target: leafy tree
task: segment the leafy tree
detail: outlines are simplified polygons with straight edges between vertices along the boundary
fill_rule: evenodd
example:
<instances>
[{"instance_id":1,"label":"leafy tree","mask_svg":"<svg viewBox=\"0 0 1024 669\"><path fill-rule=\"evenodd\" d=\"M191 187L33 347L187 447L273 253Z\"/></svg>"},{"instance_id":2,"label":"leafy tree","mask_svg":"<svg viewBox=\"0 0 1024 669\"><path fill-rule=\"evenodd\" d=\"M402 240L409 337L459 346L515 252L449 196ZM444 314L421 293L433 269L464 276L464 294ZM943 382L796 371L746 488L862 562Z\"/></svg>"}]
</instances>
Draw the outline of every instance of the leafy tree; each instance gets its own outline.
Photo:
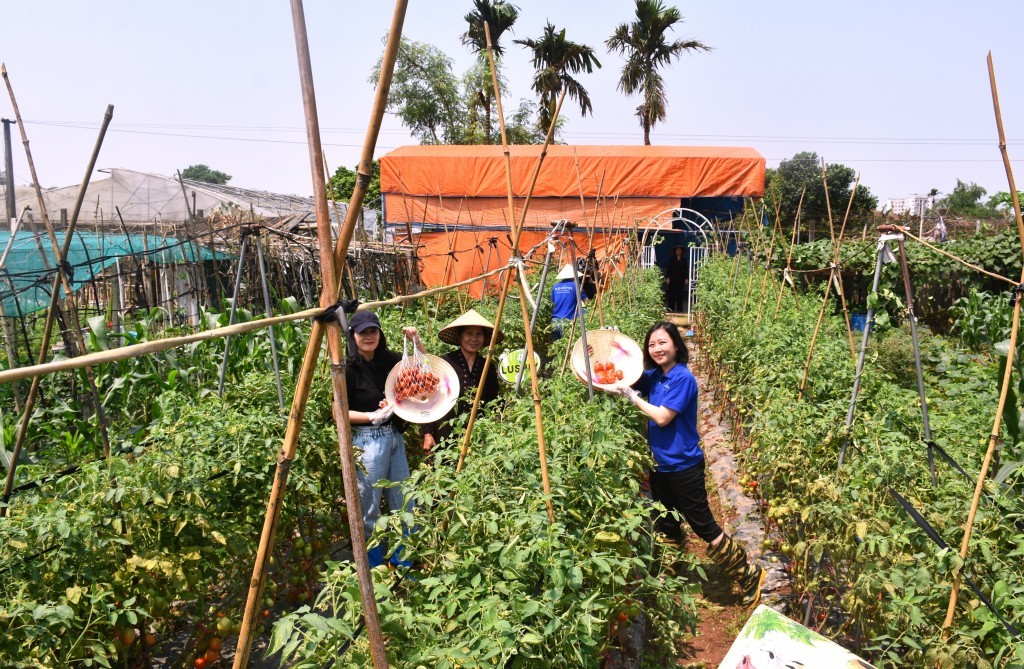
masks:
<instances>
[{"instance_id":1,"label":"leafy tree","mask_svg":"<svg viewBox=\"0 0 1024 669\"><path fill-rule=\"evenodd\" d=\"M668 65L686 51L711 51L710 47L697 40L682 40L668 41L667 32L684 20L676 7L665 7L660 0L636 0L635 19L630 23L620 24L606 43L610 52L616 52L626 57L617 88L628 95L639 94L642 100L636 111L643 129L645 145L650 145L650 130L658 122L664 120L668 104L664 82L659 69Z\"/></svg>"},{"instance_id":2,"label":"leafy tree","mask_svg":"<svg viewBox=\"0 0 1024 669\"><path fill-rule=\"evenodd\" d=\"M579 103L582 115L592 114L593 109L589 94L579 81L572 76L584 71L590 73L601 65L591 47L567 40L565 28L559 31L548 21L540 38L536 40L532 39L515 40L515 42L531 50L533 54L533 64L536 69L532 87L540 96L540 112L539 123L546 130L555 114L558 99L563 88L568 96Z\"/></svg>"},{"instance_id":3,"label":"leafy tree","mask_svg":"<svg viewBox=\"0 0 1024 669\"><path fill-rule=\"evenodd\" d=\"M1013 216L1013 202L1009 191L999 191L990 198L986 204L987 209L996 212L1001 213L1005 216ZM1018 200L1024 207L1024 192L1018 192Z\"/></svg>"},{"instance_id":4,"label":"leafy tree","mask_svg":"<svg viewBox=\"0 0 1024 669\"><path fill-rule=\"evenodd\" d=\"M784 228L792 229L801 195L805 192L801 209L802 230L819 224L827 225L829 218L821 169L821 160L815 152L799 152L791 159L782 161L778 168L766 170L766 192L778 199L780 222ZM826 164L826 176L828 184L828 199L837 233L847 209L856 175L855 170L843 164ZM849 228L853 220L871 215L879 202L866 186L859 184L850 211ZM772 207L775 203L769 200L768 207Z\"/></svg>"},{"instance_id":5,"label":"leafy tree","mask_svg":"<svg viewBox=\"0 0 1024 669\"><path fill-rule=\"evenodd\" d=\"M463 135L464 106L460 96L459 81L452 71L453 60L434 46L409 40L403 37L399 46L392 83L389 94L387 110L397 115L414 136L423 144L461 143ZM380 74L380 61L371 75L371 81L376 84Z\"/></svg>"},{"instance_id":6,"label":"leafy tree","mask_svg":"<svg viewBox=\"0 0 1024 669\"><path fill-rule=\"evenodd\" d=\"M539 120L538 104L527 100L521 100L518 109L506 121L506 136L509 144L520 145L541 144L545 141L548 126L542 125ZM564 118L560 117L556 123L555 135L564 124Z\"/></svg>"},{"instance_id":7,"label":"leafy tree","mask_svg":"<svg viewBox=\"0 0 1024 669\"><path fill-rule=\"evenodd\" d=\"M358 179L358 173L343 166L339 166L329 181L329 195L334 200L348 202L351 197ZM380 210L382 202L380 186L380 167L378 161L373 161L373 167L371 179L364 197L363 206L372 209Z\"/></svg>"},{"instance_id":8,"label":"leafy tree","mask_svg":"<svg viewBox=\"0 0 1024 669\"><path fill-rule=\"evenodd\" d=\"M181 177L184 179L222 185L231 180L232 176L220 171L212 169L204 164L196 164L188 167L181 171Z\"/></svg>"},{"instance_id":9,"label":"leafy tree","mask_svg":"<svg viewBox=\"0 0 1024 669\"><path fill-rule=\"evenodd\" d=\"M956 187L941 202L939 206L945 208L950 216L969 218L986 218L992 216L994 212L991 208L985 206L980 202L986 193L986 189L973 182L965 182L957 179Z\"/></svg>"},{"instance_id":10,"label":"leafy tree","mask_svg":"<svg viewBox=\"0 0 1024 669\"><path fill-rule=\"evenodd\" d=\"M460 79L453 71L452 59L432 45L403 39L400 46L388 102L388 111L397 115L405 127L423 144L489 144L498 139L489 131L496 119L492 108L493 94L489 64L479 59ZM521 103L519 109L507 123L507 134L511 143L535 143L535 141L521 141L537 136L532 127L537 122L526 118L534 113L534 108ZM380 64L379 60L369 79L375 84L379 78ZM486 89L492 91L490 97L483 94Z\"/></svg>"}]
</instances>

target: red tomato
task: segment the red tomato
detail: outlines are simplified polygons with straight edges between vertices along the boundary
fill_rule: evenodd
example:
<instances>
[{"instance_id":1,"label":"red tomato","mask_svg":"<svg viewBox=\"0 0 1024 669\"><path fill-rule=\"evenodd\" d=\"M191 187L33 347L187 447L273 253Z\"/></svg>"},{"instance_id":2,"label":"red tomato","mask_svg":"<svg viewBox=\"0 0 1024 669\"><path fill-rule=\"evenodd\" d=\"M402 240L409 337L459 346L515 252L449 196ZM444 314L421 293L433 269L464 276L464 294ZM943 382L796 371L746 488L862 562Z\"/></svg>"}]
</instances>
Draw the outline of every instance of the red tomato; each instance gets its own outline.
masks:
<instances>
[{"instance_id":1,"label":"red tomato","mask_svg":"<svg viewBox=\"0 0 1024 669\"><path fill-rule=\"evenodd\" d=\"M136 641L136 632L134 628L128 627L120 629L119 635L119 639L124 646L130 646Z\"/></svg>"},{"instance_id":2,"label":"red tomato","mask_svg":"<svg viewBox=\"0 0 1024 669\"><path fill-rule=\"evenodd\" d=\"M199 657L195 659L194 664L194 669L205 669L208 663L205 657Z\"/></svg>"}]
</instances>

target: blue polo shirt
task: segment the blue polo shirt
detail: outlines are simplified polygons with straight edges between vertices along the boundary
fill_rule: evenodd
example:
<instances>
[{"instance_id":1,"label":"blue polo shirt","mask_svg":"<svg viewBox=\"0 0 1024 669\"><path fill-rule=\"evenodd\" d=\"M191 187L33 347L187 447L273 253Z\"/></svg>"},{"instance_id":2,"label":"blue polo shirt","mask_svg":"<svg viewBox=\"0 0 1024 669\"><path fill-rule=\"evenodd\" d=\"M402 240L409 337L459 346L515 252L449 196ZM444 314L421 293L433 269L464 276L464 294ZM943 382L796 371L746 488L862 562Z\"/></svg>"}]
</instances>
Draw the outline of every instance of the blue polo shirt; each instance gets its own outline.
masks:
<instances>
[{"instance_id":1,"label":"blue polo shirt","mask_svg":"<svg viewBox=\"0 0 1024 669\"><path fill-rule=\"evenodd\" d=\"M699 444L700 438L697 429L697 410L698 388L696 379L685 364L677 364L666 373L659 368L645 371L636 387L652 404L674 410L678 413L666 427L659 427L653 420L649 420L648 439L659 472L678 472L699 464L705 456Z\"/></svg>"},{"instance_id":2,"label":"blue polo shirt","mask_svg":"<svg viewBox=\"0 0 1024 669\"><path fill-rule=\"evenodd\" d=\"M551 291L553 305L552 316L553 319L572 319L576 317L576 301L575 286L572 279L565 279L554 284ZM581 290L581 296L583 300L588 299L586 293Z\"/></svg>"}]
</instances>

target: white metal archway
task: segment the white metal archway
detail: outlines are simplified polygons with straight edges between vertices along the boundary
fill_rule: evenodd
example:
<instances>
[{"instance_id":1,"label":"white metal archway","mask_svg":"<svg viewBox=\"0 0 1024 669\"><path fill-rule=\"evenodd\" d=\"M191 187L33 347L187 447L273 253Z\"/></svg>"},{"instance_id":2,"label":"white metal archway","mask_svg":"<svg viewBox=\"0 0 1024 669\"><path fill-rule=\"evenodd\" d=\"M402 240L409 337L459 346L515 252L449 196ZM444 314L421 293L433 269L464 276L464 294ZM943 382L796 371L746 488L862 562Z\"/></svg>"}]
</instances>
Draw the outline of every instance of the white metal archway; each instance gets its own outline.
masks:
<instances>
[{"instance_id":1,"label":"white metal archway","mask_svg":"<svg viewBox=\"0 0 1024 669\"><path fill-rule=\"evenodd\" d=\"M702 243L689 248L689 287L687 298L687 313L691 312L695 297L695 292L699 277L699 268L711 253L723 251L727 240L716 228L712 221L698 211L686 208L672 208L659 213L650 219L642 240L641 265L646 268L654 266L656 255L653 243L647 243L654 238L649 233L654 232L654 237L660 232L671 226L677 221L681 221L686 225L680 231L697 233L702 239Z\"/></svg>"}]
</instances>

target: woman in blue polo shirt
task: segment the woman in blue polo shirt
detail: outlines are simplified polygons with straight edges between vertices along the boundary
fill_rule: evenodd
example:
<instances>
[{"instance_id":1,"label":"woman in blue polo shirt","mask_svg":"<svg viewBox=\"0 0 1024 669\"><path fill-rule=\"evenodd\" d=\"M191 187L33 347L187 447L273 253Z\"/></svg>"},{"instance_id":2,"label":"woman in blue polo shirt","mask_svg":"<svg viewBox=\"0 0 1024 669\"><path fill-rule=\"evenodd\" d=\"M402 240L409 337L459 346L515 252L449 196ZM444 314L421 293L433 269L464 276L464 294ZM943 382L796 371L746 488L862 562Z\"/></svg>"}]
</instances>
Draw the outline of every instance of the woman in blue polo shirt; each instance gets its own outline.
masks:
<instances>
[{"instance_id":1,"label":"woman in blue polo shirt","mask_svg":"<svg viewBox=\"0 0 1024 669\"><path fill-rule=\"evenodd\" d=\"M707 553L742 589L745 603L751 608L758 603L765 574L764 569L748 561L745 550L723 531L715 519L709 507L705 482L705 461L697 428L698 385L695 378L688 368L688 351L676 325L663 321L653 326L646 335L643 352L646 370L634 388L622 383L614 388L635 404L649 419L648 440L656 465L650 473L651 492L655 500L683 516L695 534L708 543ZM682 541L680 523L659 517L658 528L674 541Z\"/></svg>"}]
</instances>

